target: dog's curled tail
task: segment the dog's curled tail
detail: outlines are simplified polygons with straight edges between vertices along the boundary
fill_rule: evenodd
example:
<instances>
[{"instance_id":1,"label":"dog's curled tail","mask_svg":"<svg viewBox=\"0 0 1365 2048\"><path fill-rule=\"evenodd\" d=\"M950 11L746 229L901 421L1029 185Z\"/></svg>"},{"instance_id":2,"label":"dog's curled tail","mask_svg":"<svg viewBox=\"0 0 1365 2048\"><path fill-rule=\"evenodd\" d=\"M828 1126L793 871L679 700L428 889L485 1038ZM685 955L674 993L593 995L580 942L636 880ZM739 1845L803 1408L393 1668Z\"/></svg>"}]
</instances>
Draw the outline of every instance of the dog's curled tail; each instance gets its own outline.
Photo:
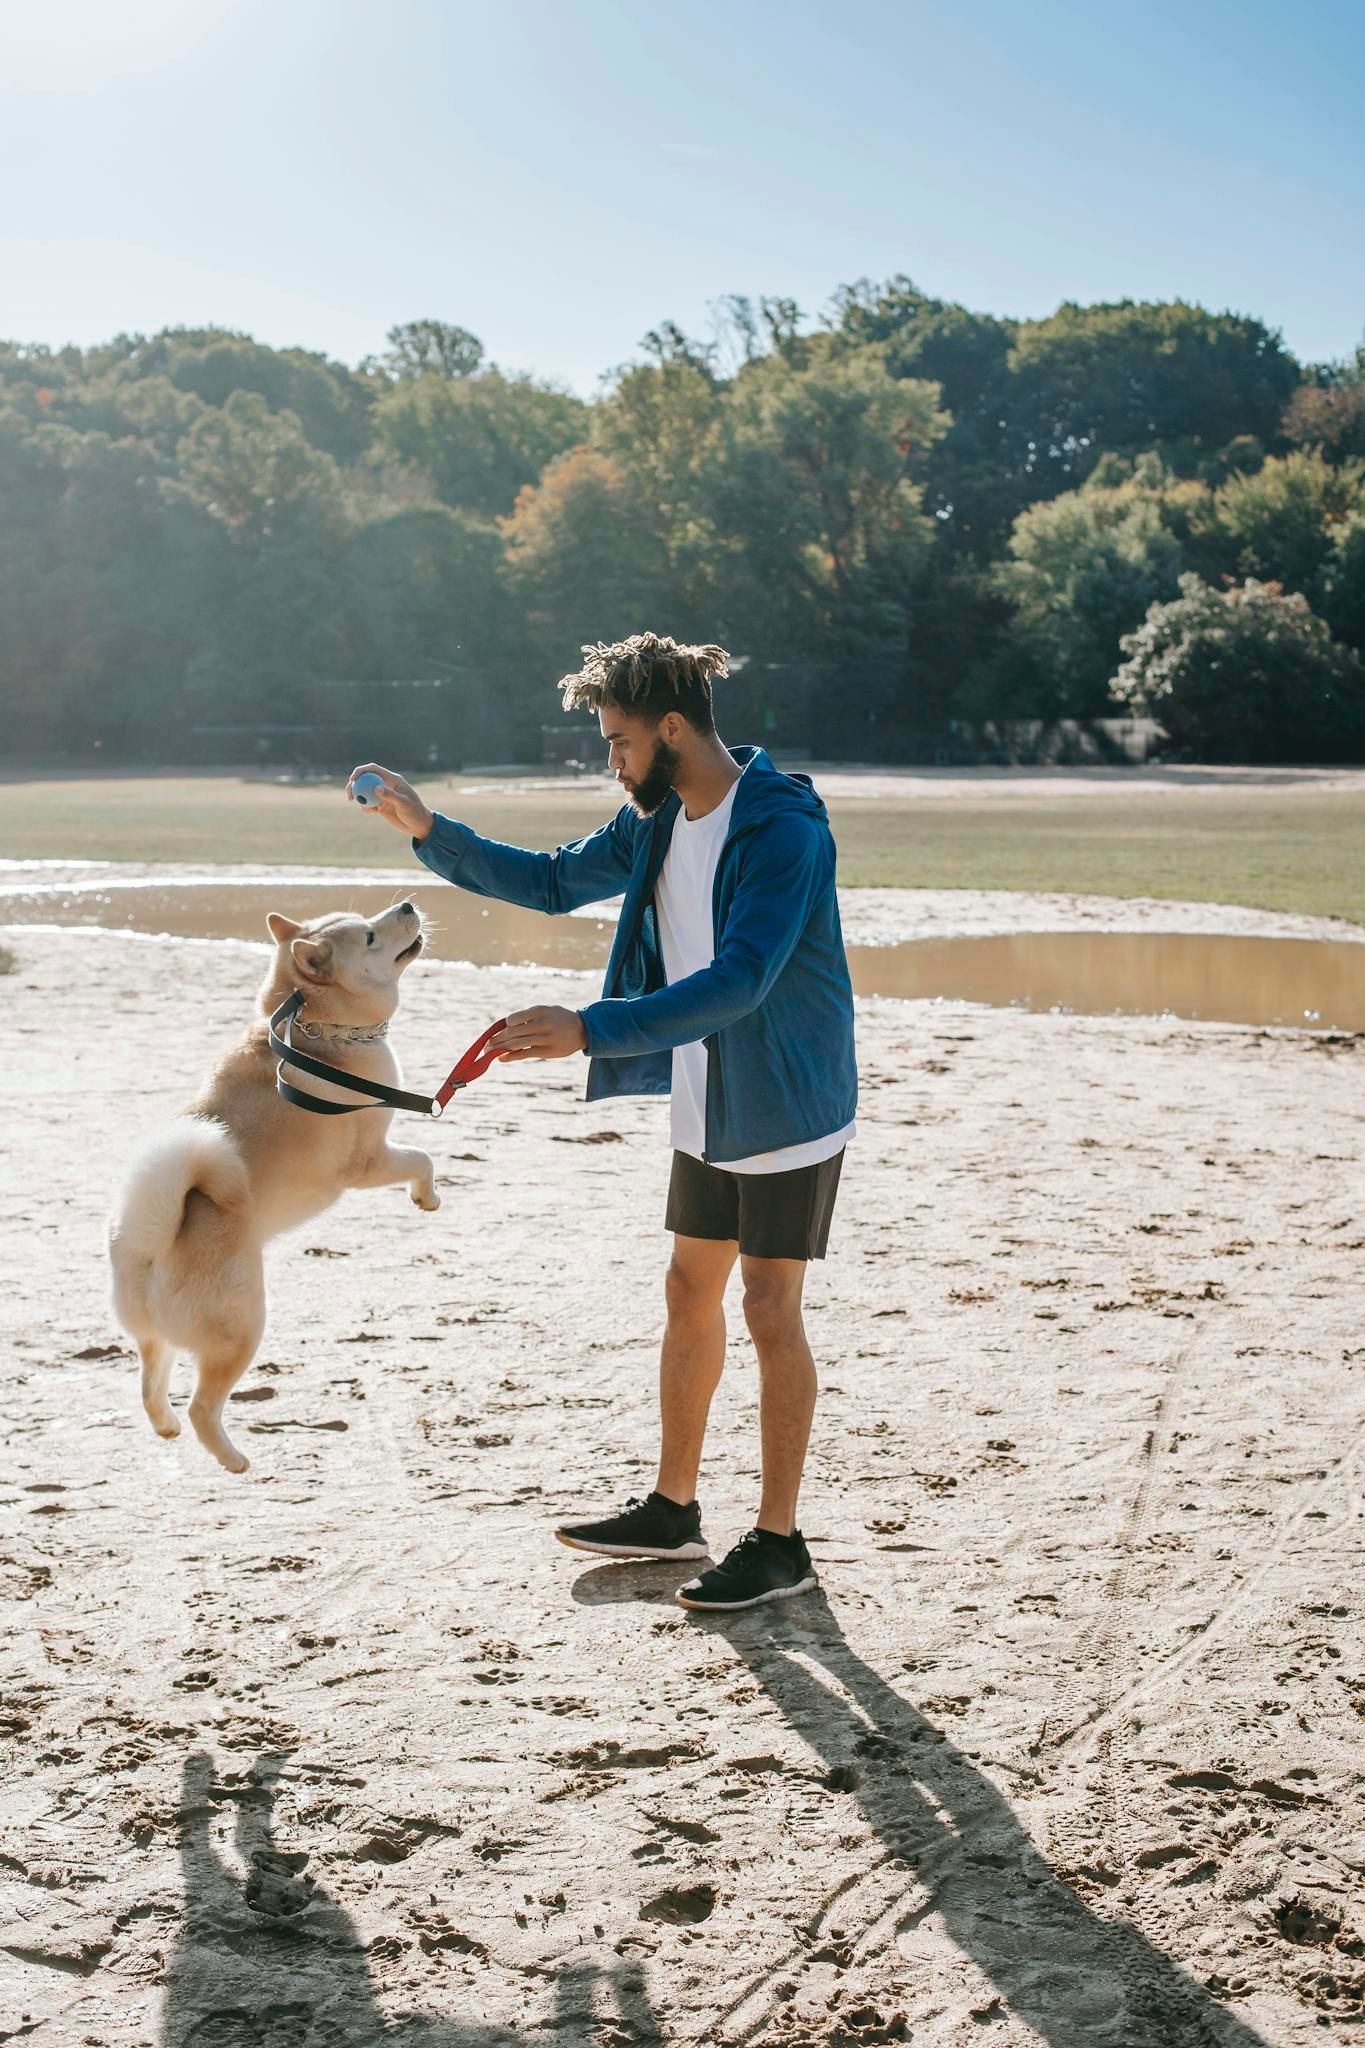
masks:
<instances>
[{"instance_id":1,"label":"dog's curled tail","mask_svg":"<svg viewBox=\"0 0 1365 2048\"><path fill-rule=\"evenodd\" d=\"M143 1284L151 1268L170 1251L180 1228L189 1191L199 1190L222 1211L230 1212L244 1207L248 1194L247 1170L238 1148L223 1124L204 1117L181 1117L149 1144L131 1168L110 1226L110 1249L114 1278L115 1306L126 1327L136 1329Z\"/></svg>"}]
</instances>

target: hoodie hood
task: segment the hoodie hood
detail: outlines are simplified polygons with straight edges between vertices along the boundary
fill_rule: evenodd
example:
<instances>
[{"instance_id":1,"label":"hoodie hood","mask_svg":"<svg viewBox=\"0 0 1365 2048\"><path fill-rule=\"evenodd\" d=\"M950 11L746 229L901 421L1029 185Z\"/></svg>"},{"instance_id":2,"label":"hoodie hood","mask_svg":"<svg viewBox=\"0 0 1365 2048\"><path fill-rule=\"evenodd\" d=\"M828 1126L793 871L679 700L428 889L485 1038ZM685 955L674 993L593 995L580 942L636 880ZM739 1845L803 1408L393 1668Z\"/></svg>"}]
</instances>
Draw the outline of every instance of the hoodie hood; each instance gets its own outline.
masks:
<instances>
[{"instance_id":1,"label":"hoodie hood","mask_svg":"<svg viewBox=\"0 0 1365 2048\"><path fill-rule=\"evenodd\" d=\"M730 837L753 828L782 813L799 812L813 819L827 820L826 808L807 775L788 773L777 769L764 749L750 745L727 749L742 771L736 790L730 825Z\"/></svg>"},{"instance_id":2,"label":"hoodie hood","mask_svg":"<svg viewBox=\"0 0 1365 2048\"><path fill-rule=\"evenodd\" d=\"M828 822L826 808L808 776L780 771L763 748L745 745L726 749L743 772L736 786L726 843L782 813L798 813L817 821ZM674 789L653 818L666 823L663 837L655 839L655 860L661 863L675 821L682 810L682 802Z\"/></svg>"}]
</instances>

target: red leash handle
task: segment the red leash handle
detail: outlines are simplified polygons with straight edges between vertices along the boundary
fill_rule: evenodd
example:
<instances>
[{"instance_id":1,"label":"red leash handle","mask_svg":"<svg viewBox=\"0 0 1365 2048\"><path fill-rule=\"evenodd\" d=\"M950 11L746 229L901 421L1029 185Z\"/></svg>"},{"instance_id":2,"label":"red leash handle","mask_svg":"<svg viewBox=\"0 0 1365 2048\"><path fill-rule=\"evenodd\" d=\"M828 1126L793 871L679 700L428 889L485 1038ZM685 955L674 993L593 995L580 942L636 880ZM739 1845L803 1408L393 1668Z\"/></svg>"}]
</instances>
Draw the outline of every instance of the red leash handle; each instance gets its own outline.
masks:
<instances>
[{"instance_id":1,"label":"red leash handle","mask_svg":"<svg viewBox=\"0 0 1365 2048\"><path fill-rule=\"evenodd\" d=\"M436 1116L442 1114L453 1093L484 1074L500 1055L489 1050L490 1042L505 1027L506 1019L500 1019L490 1025L480 1037L468 1048L434 1096L432 1114Z\"/></svg>"}]
</instances>

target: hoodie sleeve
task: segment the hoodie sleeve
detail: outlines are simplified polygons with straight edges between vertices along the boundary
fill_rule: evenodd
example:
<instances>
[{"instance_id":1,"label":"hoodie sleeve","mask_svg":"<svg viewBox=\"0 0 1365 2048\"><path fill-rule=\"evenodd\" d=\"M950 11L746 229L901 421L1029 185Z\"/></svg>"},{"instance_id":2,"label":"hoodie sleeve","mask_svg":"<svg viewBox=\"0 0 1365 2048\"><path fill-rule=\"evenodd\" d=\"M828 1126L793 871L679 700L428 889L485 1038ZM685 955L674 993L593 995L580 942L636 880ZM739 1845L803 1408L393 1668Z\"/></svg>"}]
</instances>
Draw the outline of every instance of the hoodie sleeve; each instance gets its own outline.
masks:
<instances>
[{"instance_id":1,"label":"hoodie sleeve","mask_svg":"<svg viewBox=\"0 0 1365 2048\"><path fill-rule=\"evenodd\" d=\"M704 1039L759 1006L799 940L815 903L833 874L833 845L821 822L806 816L782 815L759 827L749 838L716 958L709 966L663 989L641 997L602 999L582 1009L589 1055L613 1057L644 1055Z\"/></svg>"},{"instance_id":2,"label":"hoodie sleeve","mask_svg":"<svg viewBox=\"0 0 1365 2048\"><path fill-rule=\"evenodd\" d=\"M613 897L624 890L633 861L632 809L627 805L594 833L549 853L526 850L485 838L466 825L437 812L427 838L412 845L418 860L436 875L474 893L553 914L566 913L582 905Z\"/></svg>"}]
</instances>

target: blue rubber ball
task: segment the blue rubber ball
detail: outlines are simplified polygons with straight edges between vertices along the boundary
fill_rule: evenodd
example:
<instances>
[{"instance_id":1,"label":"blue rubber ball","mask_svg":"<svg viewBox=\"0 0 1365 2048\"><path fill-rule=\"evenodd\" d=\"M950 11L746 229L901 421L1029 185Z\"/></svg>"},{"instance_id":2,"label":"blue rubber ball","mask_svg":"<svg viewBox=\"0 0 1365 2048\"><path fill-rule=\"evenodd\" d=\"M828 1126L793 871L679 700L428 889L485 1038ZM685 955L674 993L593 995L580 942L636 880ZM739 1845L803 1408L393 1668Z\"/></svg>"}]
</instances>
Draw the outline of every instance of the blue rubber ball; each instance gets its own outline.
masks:
<instances>
[{"instance_id":1,"label":"blue rubber ball","mask_svg":"<svg viewBox=\"0 0 1365 2048\"><path fill-rule=\"evenodd\" d=\"M358 804L367 807L372 807L384 785L381 777L373 772L365 772L356 777L352 785L352 794Z\"/></svg>"}]
</instances>

